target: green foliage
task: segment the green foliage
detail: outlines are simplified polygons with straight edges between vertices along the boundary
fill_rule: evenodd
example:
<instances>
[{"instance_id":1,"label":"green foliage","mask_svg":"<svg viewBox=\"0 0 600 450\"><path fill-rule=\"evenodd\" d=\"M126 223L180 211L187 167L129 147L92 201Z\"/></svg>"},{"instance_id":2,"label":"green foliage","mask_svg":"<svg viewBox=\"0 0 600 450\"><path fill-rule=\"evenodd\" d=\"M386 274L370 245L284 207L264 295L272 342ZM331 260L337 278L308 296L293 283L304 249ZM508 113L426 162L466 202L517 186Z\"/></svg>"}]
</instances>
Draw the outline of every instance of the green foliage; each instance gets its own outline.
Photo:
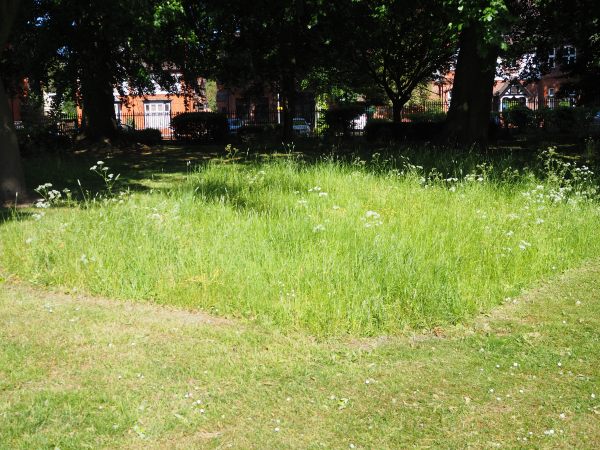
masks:
<instances>
[{"instance_id":1,"label":"green foliage","mask_svg":"<svg viewBox=\"0 0 600 450\"><path fill-rule=\"evenodd\" d=\"M336 2L327 2L325 8L330 38L326 41L328 56L332 64L331 69L335 78L360 91L369 86L375 86L388 97L396 109L401 108L409 99L417 86L430 79L436 70L443 71L447 69L455 51L456 36L448 27L452 11L440 0L418 0L409 2L357 0L346 0Z\"/></svg>"},{"instance_id":2,"label":"green foliage","mask_svg":"<svg viewBox=\"0 0 600 450\"><path fill-rule=\"evenodd\" d=\"M226 116L220 113L206 112L189 112L175 115L171 121L171 126L176 139L196 141L220 141L224 139L227 134L228 128Z\"/></svg>"},{"instance_id":3,"label":"green foliage","mask_svg":"<svg viewBox=\"0 0 600 450\"><path fill-rule=\"evenodd\" d=\"M207 99L208 107L212 112L217 112L217 85L216 81L212 80L206 80L205 94Z\"/></svg>"},{"instance_id":4,"label":"green foliage","mask_svg":"<svg viewBox=\"0 0 600 450\"><path fill-rule=\"evenodd\" d=\"M444 111L432 109L427 111L407 113L403 116L411 122L416 123L438 123L443 122L446 118L446 114Z\"/></svg>"},{"instance_id":5,"label":"green foliage","mask_svg":"<svg viewBox=\"0 0 600 450\"><path fill-rule=\"evenodd\" d=\"M503 116L507 124L517 128L521 130L525 130L527 128L532 128L536 123L535 116L536 118L536 112L524 105L510 105L507 109L503 111Z\"/></svg>"},{"instance_id":6,"label":"green foliage","mask_svg":"<svg viewBox=\"0 0 600 450\"><path fill-rule=\"evenodd\" d=\"M352 128L352 122L366 111L366 105L359 103L347 104L334 105L324 112L324 122L328 131L334 135L340 134L347 135L349 134Z\"/></svg>"},{"instance_id":7,"label":"green foliage","mask_svg":"<svg viewBox=\"0 0 600 450\"><path fill-rule=\"evenodd\" d=\"M384 142L408 140L413 141L429 141L433 140L440 135L443 127L443 122L439 121L392 122L387 120L376 119L368 121L364 131L365 138L371 142L379 141Z\"/></svg>"},{"instance_id":8,"label":"green foliage","mask_svg":"<svg viewBox=\"0 0 600 450\"><path fill-rule=\"evenodd\" d=\"M40 122L27 124L22 128L18 128L16 132L22 156L28 156L43 153L48 151L53 152L59 151L63 152L69 150L72 146L72 139L73 135L61 129L57 123L38 121Z\"/></svg>"},{"instance_id":9,"label":"green foliage","mask_svg":"<svg viewBox=\"0 0 600 450\"><path fill-rule=\"evenodd\" d=\"M162 135L160 130L151 128L147 128L142 130L127 129L122 131L119 137L124 141L133 144L138 143L148 145L150 146L159 144L162 140Z\"/></svg>"}]
</instances>

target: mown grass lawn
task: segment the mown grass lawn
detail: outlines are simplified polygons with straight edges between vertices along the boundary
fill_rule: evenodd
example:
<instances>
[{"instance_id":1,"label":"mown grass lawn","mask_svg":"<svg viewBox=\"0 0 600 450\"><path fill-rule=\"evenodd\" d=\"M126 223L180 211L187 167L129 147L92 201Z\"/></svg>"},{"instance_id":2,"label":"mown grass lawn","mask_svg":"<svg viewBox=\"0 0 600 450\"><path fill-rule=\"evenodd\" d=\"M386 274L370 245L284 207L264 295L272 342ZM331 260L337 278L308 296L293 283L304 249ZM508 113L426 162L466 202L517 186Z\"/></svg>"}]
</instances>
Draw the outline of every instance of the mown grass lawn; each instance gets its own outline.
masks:
<instances>
[{"instance_id":1,"label":"mown grass lawn","mask_svg":"<svg viewBox=\"0 0 600 450\"><path fill-rule=\"evenodd\" d=\"M162 448L318 448L337 449L360 448L566 448L592 449L600 447L600 268L596 263L551 279L547 284L477 319L472 326L448 327L440 334L409 334L403 337L314 339L303 333L282 334L254 324L220 320L206 315L135 303L125 303L32 289L22 284L0 283L0 449Z\"/></svg>"}]
</instances>

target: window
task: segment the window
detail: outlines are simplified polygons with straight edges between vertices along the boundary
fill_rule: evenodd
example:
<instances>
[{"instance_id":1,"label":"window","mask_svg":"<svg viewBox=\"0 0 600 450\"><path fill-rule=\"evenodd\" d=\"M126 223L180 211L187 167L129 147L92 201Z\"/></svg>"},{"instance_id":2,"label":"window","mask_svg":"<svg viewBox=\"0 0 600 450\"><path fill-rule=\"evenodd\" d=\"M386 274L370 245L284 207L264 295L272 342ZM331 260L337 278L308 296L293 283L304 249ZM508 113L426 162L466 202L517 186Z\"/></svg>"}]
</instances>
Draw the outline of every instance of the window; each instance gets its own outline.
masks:
<instances>
[{"instance_id":1,"label":"window","mask_svg":"<svg viewBox=\"0 0 600 450\"><path fill-rule=\"evenodd\" d=\"M548 57L548 66L551 68L555 68L556 66L556 49L554 48L549 52Z\"/></svg>"},{"instance_id":2,"label":"window","mask_svg":"<svg viewBox=\"0 0 600 450\"><path fill-rule=\"evenodd\" d=\"M170 102L148 102L144 104L144 112L147 114L154 114L152 113L161 114L170 113Z\"/></svg>"},{"instance_id":3,"label":"window","mask_svg":"<svg viewBox=\"0 0 600 450\"><path fill-rule=\"evenodd\" d=\"M145 128L152 128L161 130L170 128L171 112L171 105L169 101L150 101L144 103L145 123Z\"/></svg>"},{"instance_id":4,"label":"window","mask_svg":"<svg viewBox=\"0 0 600 450\"><path fill-rule=\"evenodd\" d=\"M115 118L119 123L121 120L121 118L122 106L120 102L115 102L114 105Z\"/></svg>"},{"instance_id":5,"label":"window","mask_svg":"<svg viewBox=\"0 0 600 450\"><path fill-rule=\"evenodd\" d=\"M564 64L566 65L570 65L575 63L576 61L576 51L575 47L568 45L570 46L565 46L563 49L563 56Z\"/></svg>"},{"instance_id":6,"label":"window","mask_svg":"<svg viewBox=\"0 0 600 450\"><path fill-rule=\"evenodd\" d=\"M554 97L555 95L555 89L553 88L549 88L548 91L548 96L550 97Z\"/></svg>"}]
</instances>

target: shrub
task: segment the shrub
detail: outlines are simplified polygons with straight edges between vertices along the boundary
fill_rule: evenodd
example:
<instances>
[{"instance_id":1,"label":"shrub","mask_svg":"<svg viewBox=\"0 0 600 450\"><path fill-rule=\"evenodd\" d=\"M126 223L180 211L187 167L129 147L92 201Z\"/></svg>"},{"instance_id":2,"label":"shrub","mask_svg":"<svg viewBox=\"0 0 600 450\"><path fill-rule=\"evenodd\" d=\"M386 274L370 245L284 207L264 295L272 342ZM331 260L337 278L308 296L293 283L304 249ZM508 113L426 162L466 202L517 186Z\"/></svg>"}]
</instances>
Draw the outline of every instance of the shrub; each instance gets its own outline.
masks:
<instances>
[{"instance_id":1,"label":"shrub","mask_svg":"<svg viewBox=\"0 0 600 450\"><path fill-rule=\"evenodd\" d=\"M442 111L436 110L428 111L416 112L405 114L405 116L410 122L417 123L436 123L443 122L446 117L446 113Z\"/></svg>"},{"instance_id":2,"label":"shrub","mask_svg":"<svg viewBox=\"0 0 600 450\"><path fill-rule=\"evenodd\" d=\"M121 132L121 139L127 143L138 143L148 145L154 145L159 144L162 140L162 136L160 130L156 129L148 128L147 129L139 130L128 129Z\"/></svg>"},{"instance_id":3,"label":"shrub","mask_svg":"<svg viewBox=\"0 0 600 450\"><path fill-rule=\"evenodd\" d=\"M241 127L237 132L238 136L255 136L271 134L273 135L277 134L281 134L282 125L278 124L272 124L258 125L248 124Z\"/></svg>"},{"instance_id":4,"label":"shrub","mask_svg":"<svg viewBox=\"0 0 600 450\"><path fill-rule=\"evenodd\" d=\"M586 136L593 131L593 119L596 109L585 107L564 107L552 108L543 108L538 111L538 121L545 131L553 133L557 133L573 135L580 137Z\"/></svg>"},{"instance_id":5,"label":"shrub","mask_svg":"<svg viewBox=\"0 0 600 450\"><path fill-rule=\"evenodd\" d=\"M72 133L61 132L59 125L54 123L38 123L36 124L27 124L16 129L17 137L22 154L26 155L38 153L46 151L57 151L69 149L72 145Z\"/></svg>"},{"instance_id":6,"label":"shrub","mask_svg":"<svg viewBox=\"0 0 600 450\"><path fill-rule=\"evenodd\" d=\"M507 125L512 126L519 129L520 131L524 131L526 129L534 127L536 123L535 116L535 112L529 108L524 105L515 105L510 107L503 111L503 117Z\"/></svg>"},{"instance_id":7,"label":"shrub","mask_svg":"<svg viewBox=\"0 0 600 450\"><path fill-rule=\"evenodd\" d=\"M349 134L353 127L353 121L358 118L361 114L365 112L365 106L362 104L355 103L357 104L349 104L333 106L329 110L325 111L324 118L325 124L330 132L336 135L340 134L345 135Z\"/></svg>"},{"instance_id":8,"label":"shrub","mask_svg":"<svg viewBox=\"0 0 600 450\"><path fill-rule=\"evenodd\" d=\"M365 128L365 138L369 141L374 141L381 140L385 141L396 140L410 140L429 141L441 134L443 127L443 122L393 122L386 120L375 119L368 122Z\"/></svg>"},{"instance_id":9,"label":"shrub","mask_svg":"<svg viewBox=\"0 0 600 450\"><path fill-rule=\"evenodd\" d=\"M204 112L189 112L176 115L171 121L171 125L176 139L196 141L217 141L222 140L226 137L228 130L228 126L226 116L220 113Z\"/></svg>"}]
</instances>

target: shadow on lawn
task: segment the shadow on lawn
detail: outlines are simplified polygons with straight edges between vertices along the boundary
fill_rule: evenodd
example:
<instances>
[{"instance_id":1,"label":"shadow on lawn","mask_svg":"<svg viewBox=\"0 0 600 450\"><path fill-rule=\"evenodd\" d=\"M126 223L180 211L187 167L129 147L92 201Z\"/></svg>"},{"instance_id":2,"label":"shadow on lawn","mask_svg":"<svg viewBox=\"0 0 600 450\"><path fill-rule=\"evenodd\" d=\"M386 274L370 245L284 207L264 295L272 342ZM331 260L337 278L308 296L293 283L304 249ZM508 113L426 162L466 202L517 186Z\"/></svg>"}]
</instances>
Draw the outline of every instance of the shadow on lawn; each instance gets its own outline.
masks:
<instances>
[{"instance_id":1,"label":"shadow on lawn","mask_svg":"<svg viewBox=\"0 0 600 450\"><path fill-rule=\"evenodd\" d=\"M0 207L0 226L6 223L16 221L20 221L29 220L33 216L32 212L17 209L13 208Z\"/></svg>"},{"instance_id":2,"label":"shadow on lawn","mask_svg":"<svg viewBox=\"0 0 600 450\"><path fill-rule=\"evenodd\" d=\"M168 189L185 180L190 165L196 170L212 160L219 159L225 163L258 164L280 158L292 158L308 165L328 160L351 164L359 161L364 168L375 172L386 171L407 161L423 168L426 173L434 169L447 176L461 177L466 174L478 171L485 164L494 168L492 176L501 176L504 170L538 166L537 150L512 147L495 147L483 152L472 149L450 149L419 143L403 143L392 145L373 145L358 141L326 146L321 143L303 141L294 146L273 143L269 146L256 146L253 152L246 143L237 143L226 149L226 144L202 145L164 145L145 152L131 153L120 153L102 156L84 152L76 154L51 155L26 159L24 163L27 185L32 189L44 183L52 183L52 189L62 190L68 187L76 200L83 200L85 192L95 193L104 191L106 186L102 178L89 169L101 159L110 169L110 173L121 174L115 190L127 189L134 192L159 191ZM239 207L247 206L233 185L204 185L199 193L214 201L222 201L223 197L240 203ZM10 220L10 214L4 213L2 221Z\"/></svg>"}]
</instances>

